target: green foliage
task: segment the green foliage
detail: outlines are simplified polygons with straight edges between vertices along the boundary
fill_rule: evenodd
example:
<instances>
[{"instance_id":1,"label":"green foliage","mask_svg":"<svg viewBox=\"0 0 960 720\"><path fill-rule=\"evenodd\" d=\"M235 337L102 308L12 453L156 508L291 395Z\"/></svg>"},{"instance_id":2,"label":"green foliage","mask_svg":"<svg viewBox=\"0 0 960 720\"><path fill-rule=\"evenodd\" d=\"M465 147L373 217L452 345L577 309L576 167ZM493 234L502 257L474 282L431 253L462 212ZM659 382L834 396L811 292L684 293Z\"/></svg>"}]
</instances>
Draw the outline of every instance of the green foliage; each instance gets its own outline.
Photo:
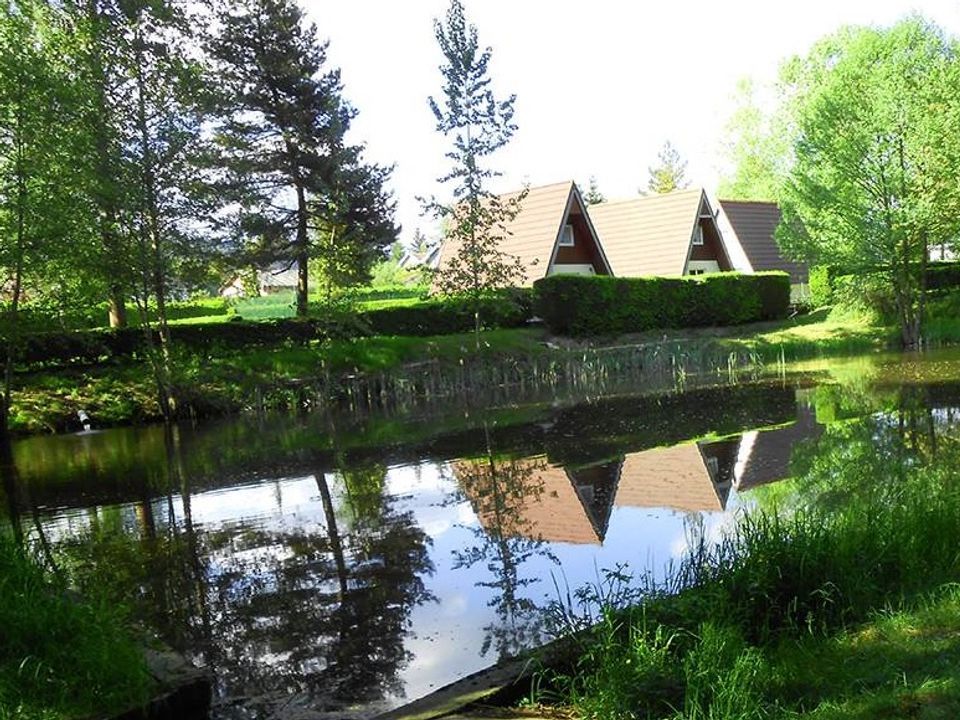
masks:
<instances>
[{"instance_id":1,"label":"green foliage","mask_svg":"<svg viewBox=\"0 0 960 720\"><path fill-rule=\"evenodd\" d=\"M485 329L523 327L532 316L532 292L515 288L510 292L482 297L479 301L466 297L447 297L423 302L408 307L389 307L361 312L358 319L367 326L371 334L391 336L403 335L414 336L430 336L464 332L474 329L474 314L478 307Z\"/></svg>"},{"instance_id":2,"label":"green foliage","mask_svg":"<svg viewBox=\"0 0 960 720\"><path fill-rule=\"evenodd\" d=\"M110 602L95 600L78 601L67 595L63 584L45 572L5 536L0 535L0 714L0 718L27 720L107 716L139 705L148 700L151 684L142 652L125 627L122 613Z\"/></svg>"},{"instance_id":3,"label":"green foliage","mask_svg":"<svg viewBox=\"0 0 960 720\"><path fill-rule=\"evenodd\" d=\"M583 194L583 200L588 205L593 205L602 203L606 201L606 198L599 188L597 180L594 176L590 176L587 190Z\"/></svg>"},{"instance_id":4,"label":"green foliage","mask_svg":"<svg viewBox=\"0 0 960 720\"><path fill-rule=\"evenodd\" d=\"M734 101L736 108L725 128L726 136L722 150L732 168L732 173L721 178L717 191L721 198L735 200L776 201L790 154L790 135L784 129L785 121L782 111L769 116L762 111L758 104L756 88L748 77L738 82Z\"/></svg>"},{"instance_id":5,"label":"green foliage","mask_svg":"<svg viewBox=\"0 0 960 720\"><path fill-rule=\"evenodd\" d=\"M807 57L793 60L783 68L783 81L788 90L795 160L779 199L784 219L776 235L785 252L817 264L840 265L855 273L882 271L891 290L904 346L914 346L920 338L923 314L922 269L929 246L952 240L960 229L960 194L956 182L956 169L960 163L960 100L955 90L960 82L960 65L956 41L920 17L910 17L889 28L847 28L817 43Z\"/></svg>"},{"instance_id":6,"label":"green foliage","mask_svg":"<svg viewBox=\"0 0 960 720\"><path fill-rule=\"evenodd\" d=\"M685 176L687 162L681 159L680 152L667 140L658 154L658 165L649 168L650 178L648 182L648 191L659 194L663 194L686 188L689 184Z\"/></svg>"},{"instance_id":7,"label":"green foliage","mask_svg":"<svg viewBox=\"0 0 960 720\"><path fill-rule=\"evenodd\" d=\"M576 336L621 334L660 328L675 328L717 325L730 325L785 318L789 307L790 283L787 273L773 272L748 275L725 273L683 278L650 277L646 278L618 278L599 276L558 275L538 280L535 284L535 311L545 322L552 332Z\"/></svg>"},{"instance_id":8,"label":"green foliage","mask_svg":"<svg viewBox=\"0 0 960 720\"><path fill-rule=\"evenodd\" d=\"M815 308L827 306L833 304L832 269L827 265L817 265L809 269L809 278L808 278L811 301Z\"/></svg>"}]
</instances>

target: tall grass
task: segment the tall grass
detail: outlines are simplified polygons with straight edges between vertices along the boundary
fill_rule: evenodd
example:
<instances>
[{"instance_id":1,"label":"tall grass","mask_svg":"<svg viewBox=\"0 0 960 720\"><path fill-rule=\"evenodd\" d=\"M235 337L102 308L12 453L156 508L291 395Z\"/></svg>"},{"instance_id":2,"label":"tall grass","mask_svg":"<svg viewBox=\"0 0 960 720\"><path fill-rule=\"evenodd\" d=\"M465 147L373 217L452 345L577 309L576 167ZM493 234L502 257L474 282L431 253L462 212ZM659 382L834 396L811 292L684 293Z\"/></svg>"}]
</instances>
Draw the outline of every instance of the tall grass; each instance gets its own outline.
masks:
<instances>
[{"instance_id":1,"label":"tall grass","mask_svg":"<svg viewBox=\"0 0 960 720\"><path fill-rule=\"evenodd\" d=\"M147 700L151 684L141 649L134 643L117 610L102 601L81 602L68 596L64 587L41 568L10 540L0 535L0 720L21 720L94 717L126 709L143 703Z\"/></svg>"}]
</instances>

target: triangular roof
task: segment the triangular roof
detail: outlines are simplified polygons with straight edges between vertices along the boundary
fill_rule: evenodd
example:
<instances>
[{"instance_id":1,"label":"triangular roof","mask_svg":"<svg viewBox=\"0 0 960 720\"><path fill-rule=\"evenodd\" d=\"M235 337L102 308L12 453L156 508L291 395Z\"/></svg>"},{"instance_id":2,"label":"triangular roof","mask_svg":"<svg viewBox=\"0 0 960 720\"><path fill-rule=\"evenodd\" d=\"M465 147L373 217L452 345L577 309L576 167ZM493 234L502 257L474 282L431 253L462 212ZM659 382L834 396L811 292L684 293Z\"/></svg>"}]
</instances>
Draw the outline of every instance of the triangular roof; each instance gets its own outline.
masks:
<instances>
[{"instance_id":1,"label":"triangular roof","mask_svg":"<svg viewBox=\"0 0 960 720\"><path fill-rule=\"evenodd\" d=\"M698 444L693 443L665 448L659 448L626 455L622 466L615 504L619 507L664 507L684 511L718 511L723 509L725 497L715 483Z\"/></svg>"},{"instance_id":2,"label":"triangular roof","mask_svg":"<svg viewBox=\"0 0 960 720\"><path fill-rule=\"evenodd\" d=\"M702 188L697 188L656 195L642 196L627 200L607 202L590 206L588 212L602 243L614 275L625 277L651 275L678 276L683 274L690 253L693 233L702 207L710 210L709 200Z\"/></svg>"},{"instance_id":3,"label":"triangular roof","mask_svg":"<svg viewBox=\"0 0 960 720\"><path fill-rule=\"evenodd\" d=\"M543 186L529 188L521 204L520 213L506 226L506 234L500 245L501 251L519 258L526 274L519 284L529 285L546 275L556 254L560 233L572 209L578 205L583 213L603 261L609 271L609 265L579 190L572 180ZM448 240L442 244L438 265L441 269L457 252L457 244ZM520 191L500 195L500 200L505 203L517 197Z\"/></svg>"},{"instance_id":4,"label":"triangular roof","mask_svg":"<svg viewBox=\"0 0 960 720\"><path fill-rule=\"evenodd\" d=\"M781 215L777 204L772 202L720 200L719 203L754 272L780 270L790 273L792 283L805 283L808 279L808 269L806 264L788 260L782 254L775 240L774 233L780 221Z\"/></svg>"}]
</instances>

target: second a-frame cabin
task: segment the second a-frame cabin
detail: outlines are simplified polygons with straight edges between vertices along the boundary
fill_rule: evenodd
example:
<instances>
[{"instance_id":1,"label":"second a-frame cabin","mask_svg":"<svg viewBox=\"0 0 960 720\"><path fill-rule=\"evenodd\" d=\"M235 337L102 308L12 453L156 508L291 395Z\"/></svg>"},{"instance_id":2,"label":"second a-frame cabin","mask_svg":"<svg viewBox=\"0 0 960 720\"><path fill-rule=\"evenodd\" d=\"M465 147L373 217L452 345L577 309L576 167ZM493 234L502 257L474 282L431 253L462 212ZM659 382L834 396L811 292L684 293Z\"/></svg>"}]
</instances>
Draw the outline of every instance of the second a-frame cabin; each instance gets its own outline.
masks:
<instances>
[{"instance_id":1,"label":"second a-frame cabin","mask_svg":"<svg viewBox=\"0 0 960 720\"><path fill-rule=\"evenodd\" d=\"M614 274L620 277L697 275L707 273L730 271L734 266L706 193L700 188L598 204L589 207L589 215L600 238Z\"/></svg>"},{"instance_id":2,"label":"second a-frame cabin","mask_svg":"<svg viewBox=\"0 0 960 720\"><path fill-rule=\"evenodd\" d=\"M500 244L501 251L519 258L524 271L524 277L519 280L518 285L531 286L533 282L548 275L566 273L607 275L612 274L610 266L587 211L579 190L573 180L560 183L530 188L521 202L519 214L507 225L505 235ZM441 249L439 264L441 271L459 249L451 242L445 242ZM518 192L501 196L501 200L506 202L516 197Z\"/></svg>"}]
</instances>

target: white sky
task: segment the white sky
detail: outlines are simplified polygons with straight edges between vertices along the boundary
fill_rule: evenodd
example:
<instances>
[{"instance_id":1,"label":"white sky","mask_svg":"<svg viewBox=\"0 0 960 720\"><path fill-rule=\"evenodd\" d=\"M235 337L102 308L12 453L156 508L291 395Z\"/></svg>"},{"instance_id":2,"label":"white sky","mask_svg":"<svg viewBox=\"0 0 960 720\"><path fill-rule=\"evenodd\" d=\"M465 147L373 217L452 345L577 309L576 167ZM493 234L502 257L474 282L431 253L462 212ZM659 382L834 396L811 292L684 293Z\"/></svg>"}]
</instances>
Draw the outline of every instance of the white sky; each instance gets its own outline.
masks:
<instances>
[{"instance_id":1,"label":"white sky","mask_svg":"<svg viewBox=\"0 0 960 720\"><path fill-rule=\"evenodd\" d=\"M491 76L497 97L515 92L518 131L511 142L494 157L492 165L504 173L494 189L507 191L529 181L534 186L573 178L583 185L593 174L607 198L628 197L647 184L648 170L664 141L670 139L688 162L687 178L713 191L722 168L720 144L738 78L749 75L760 83L774 79L781 60L806 51L815 40L845 24L889 24L912 11L920 12L954 34L960 34L960 0L809 0L805 2L677 0L646 2L623 0L463 0L470 20L477 25L481 44L492 46ZM302 0L321 37L330 39L330 61L341 68L346 98L359 109L350 140L368 143L367 159L396 165L392 182L405 241L418 225L433 236L434 221L421 217L417 196L449 196L435 181L446 169L446 140L437 132L425 98L441 94L440 53L432 32L432 20L443 15L448 0Z\"/></svg>"}]
</instances>

